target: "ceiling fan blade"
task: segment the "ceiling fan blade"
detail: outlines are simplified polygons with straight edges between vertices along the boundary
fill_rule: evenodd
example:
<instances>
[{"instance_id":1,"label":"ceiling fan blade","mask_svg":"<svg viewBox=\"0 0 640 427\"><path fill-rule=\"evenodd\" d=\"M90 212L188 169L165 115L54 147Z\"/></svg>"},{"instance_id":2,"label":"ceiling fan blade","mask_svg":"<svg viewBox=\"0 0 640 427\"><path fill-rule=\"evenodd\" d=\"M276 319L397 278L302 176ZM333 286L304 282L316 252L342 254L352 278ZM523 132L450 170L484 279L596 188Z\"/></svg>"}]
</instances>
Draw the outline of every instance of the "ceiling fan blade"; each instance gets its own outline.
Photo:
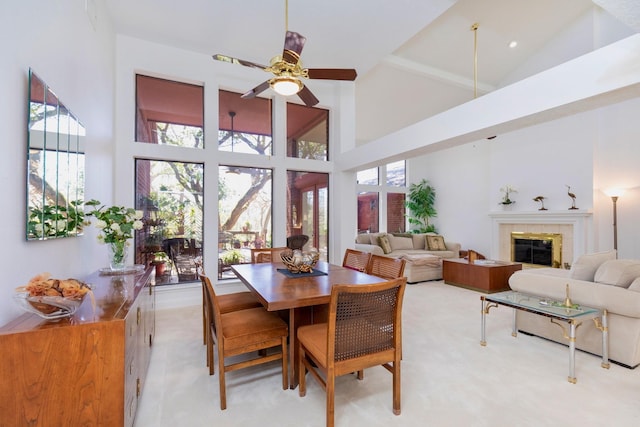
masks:
<instances>
[{"instance_id":1,"label":"ceiling fan blade","mask_svg":"<svg viewBox=\"0 0 640 427\"><path fill-rule=\"evenodd\" d=\"M262 92L269 88L270 85L268 80L250 90L242 95L241 94L241 98L253 98Z\"/></svg>"},{"instance_id":2,"label":"ceiling fan blade","mask_svg":"<svg viewBox=\"0 0 640 427\"><path fill-rule=\"evenodd\" d=\"M317 68L313 69L308 69L308 77L311 79L340 80L354 81L357 77L357 73L355 69L334 69Z\"/></svg>"},{"instance_id":3,"label":"ceiling fan blade","mask_svg":"<svg viewBox=\"0 0 640 427\"><path fill-rule=\"evenodd\" d=\"M308 106L311 107L319 103L319 101L308 88L305 84L303 87L297 94L302 101Z\"/></svg>"},{"instance_id":4,"label":"ceiling fan blade","mask_svg":"<svg viewBox=\"0 0 640 427\"><path fill-rule=\"evenodd\" d=\"M284 44L283 55L282 53L283 60L291 64L297 64L306 41L306 38L300 34L295 32L287 31Z\"/></svg>"},{"instance_id":5,"label":"ceiling fan blade","mask_svg":"<svg viewBox=\"0 0 640 427\"><path fill-rule=\"evenodd\" d=\"M235 58L220 54L215 54L211 56L216 60L229 63L236 64L259 69L264 70L267 66L248 61Z\"/></svg>"}]
</instances>

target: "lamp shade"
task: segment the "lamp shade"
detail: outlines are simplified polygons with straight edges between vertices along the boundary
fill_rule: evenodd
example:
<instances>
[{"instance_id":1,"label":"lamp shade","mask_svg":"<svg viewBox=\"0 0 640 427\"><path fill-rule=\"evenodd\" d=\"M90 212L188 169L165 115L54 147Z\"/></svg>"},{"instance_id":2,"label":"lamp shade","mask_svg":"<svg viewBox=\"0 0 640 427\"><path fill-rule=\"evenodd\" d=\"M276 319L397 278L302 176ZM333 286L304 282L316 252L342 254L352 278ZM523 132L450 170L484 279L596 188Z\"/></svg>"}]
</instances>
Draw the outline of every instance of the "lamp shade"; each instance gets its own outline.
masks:
<instances>
[{"instance_id":1,"label":"lamp shade","mask_svg":"<svg viewBox=\"0 0 640 427\"><path fill-rule=\"evenodd\" d=\"M298 93L302 88L302 83L299 79L285 76L277 77L270 80L270 85L275 92L283 96L290 96Z\"/></svg>"},{"instance_id":2,"label":"lamp shade","mask_svg":"<svg viewBox=\"0 0 640 427\"><path fill-rule=\"evenodd\" d=\"M623 195L625 191L625 189L621 188L609 188L605 190L604 189L605 194L610 197L619 197Z\"/></svg>"}]
</instances>

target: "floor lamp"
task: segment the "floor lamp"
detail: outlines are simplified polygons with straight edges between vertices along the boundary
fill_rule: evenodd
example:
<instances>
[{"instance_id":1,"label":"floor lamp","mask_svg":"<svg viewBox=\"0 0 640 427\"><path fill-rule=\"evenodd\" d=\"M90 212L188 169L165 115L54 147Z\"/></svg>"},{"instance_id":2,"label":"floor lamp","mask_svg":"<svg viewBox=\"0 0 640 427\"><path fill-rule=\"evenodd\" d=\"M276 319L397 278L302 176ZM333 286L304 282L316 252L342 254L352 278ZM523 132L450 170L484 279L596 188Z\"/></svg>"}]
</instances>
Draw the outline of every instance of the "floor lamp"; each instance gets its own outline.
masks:
<instances>
[{"instance_id":1,"label":"floor lamp","mask_svg":"<svg viewBox=\"0 0 640 427\"><path fill-rule=\"evenodd\" d=\"M623 194L624 190L618 189L611 189L606 191L606 194L611 197L613 204L613 241L614 249L616 252L616 258L617 256L617 201L619 197Z\"/></svg>"}]
</instances>

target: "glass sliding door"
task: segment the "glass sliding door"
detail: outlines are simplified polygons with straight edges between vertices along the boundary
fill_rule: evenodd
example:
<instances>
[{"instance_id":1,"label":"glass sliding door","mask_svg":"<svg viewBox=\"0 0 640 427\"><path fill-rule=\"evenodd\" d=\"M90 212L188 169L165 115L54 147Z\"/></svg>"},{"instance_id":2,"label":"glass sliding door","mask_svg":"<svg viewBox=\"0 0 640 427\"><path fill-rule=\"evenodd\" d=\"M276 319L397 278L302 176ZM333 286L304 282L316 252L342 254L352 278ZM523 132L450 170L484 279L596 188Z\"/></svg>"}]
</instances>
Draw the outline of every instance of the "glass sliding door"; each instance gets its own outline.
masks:
<instances>
[{"instance_id":1,"label":"glass sliding door","mask_svg":"<svg viewBox=\"0 0 640 427\"><path fill-rule=\"evenodd\" d=\"M287 197L288 201L287 222L287 236L301 234L309 236L309 240L304 249L315 247L320 251L320 259L327 261L328 249L329 244L328 239L328 173L317 173L293 171L287 171Z\"/></svg>"}]
</instances>

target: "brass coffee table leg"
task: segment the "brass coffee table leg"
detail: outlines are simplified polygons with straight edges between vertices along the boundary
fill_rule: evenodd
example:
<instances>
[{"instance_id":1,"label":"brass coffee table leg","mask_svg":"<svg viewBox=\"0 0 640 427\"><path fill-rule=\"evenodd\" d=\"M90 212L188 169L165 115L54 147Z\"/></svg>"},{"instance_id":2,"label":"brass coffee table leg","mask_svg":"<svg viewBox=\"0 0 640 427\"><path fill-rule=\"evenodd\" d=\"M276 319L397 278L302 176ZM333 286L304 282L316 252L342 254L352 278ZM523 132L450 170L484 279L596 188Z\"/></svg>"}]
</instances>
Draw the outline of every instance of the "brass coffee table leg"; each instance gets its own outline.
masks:
<instances>
[{"instance_id":1,"label":"brass coffee table leg","mask_svg":"<svg viewBox=\"0 0 640 427\"><path fill-rule=\"evenodd\" d=\"M576 332L576 324L573 320L569 322L570 326L569 345L570 360L569 363L569 371L570 369L568 380L571 383L576 384L577 380L575 376L575 354Z\"/></svg>"}]
</instances>

